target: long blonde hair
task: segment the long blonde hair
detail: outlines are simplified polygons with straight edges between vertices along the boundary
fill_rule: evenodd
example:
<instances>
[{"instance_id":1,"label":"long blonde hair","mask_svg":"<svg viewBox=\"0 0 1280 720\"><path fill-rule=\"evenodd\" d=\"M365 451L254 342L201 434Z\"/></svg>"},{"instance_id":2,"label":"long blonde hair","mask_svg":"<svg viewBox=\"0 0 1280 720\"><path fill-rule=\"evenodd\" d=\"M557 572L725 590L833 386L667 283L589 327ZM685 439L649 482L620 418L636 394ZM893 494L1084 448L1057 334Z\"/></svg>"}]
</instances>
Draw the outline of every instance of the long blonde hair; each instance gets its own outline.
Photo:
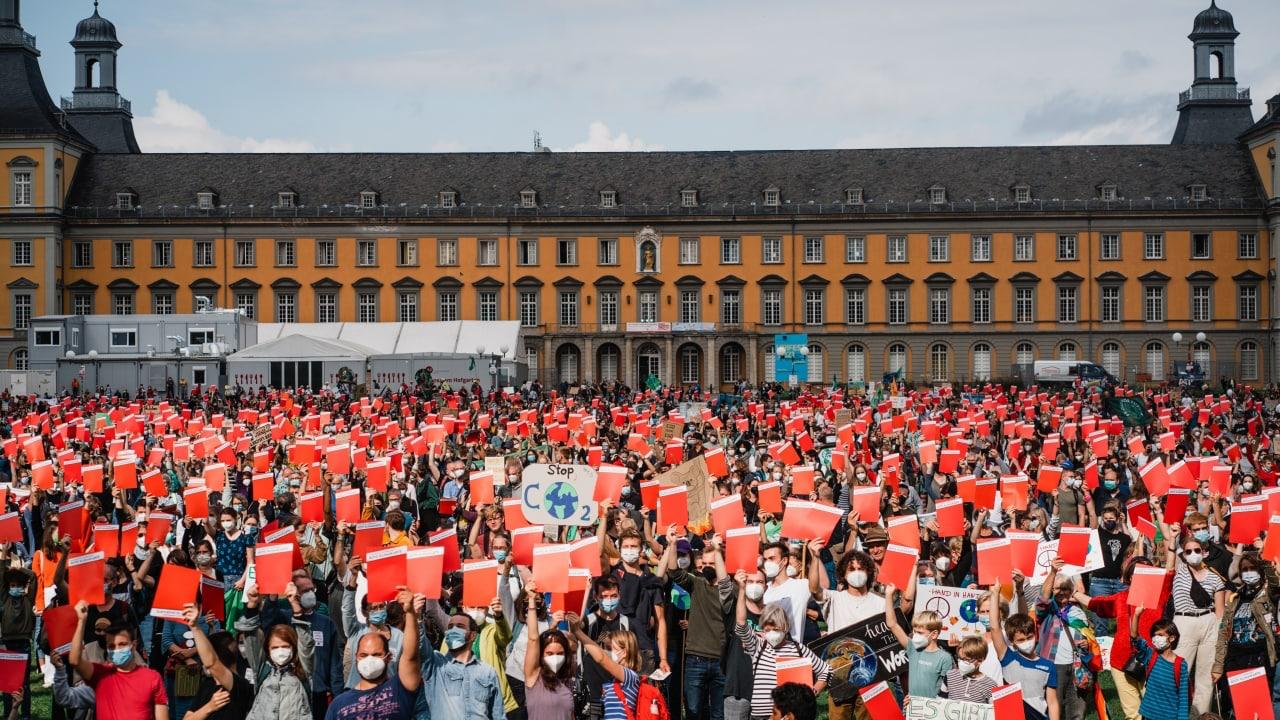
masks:
<instances>
[{"instance_id":1,"label":"long blonde hair","mask_svg":"<svg viewBox=\"0 0 1280 720\"><path fill-rule=\"evenodd\" d=\"M624 649L624 658L620 664L638 673L641 669L640 655L637 640L635 634L627 630L618 630L601 633L599 644L611 654L614 643L621 645Z\"/></svg>"}]
</instances>

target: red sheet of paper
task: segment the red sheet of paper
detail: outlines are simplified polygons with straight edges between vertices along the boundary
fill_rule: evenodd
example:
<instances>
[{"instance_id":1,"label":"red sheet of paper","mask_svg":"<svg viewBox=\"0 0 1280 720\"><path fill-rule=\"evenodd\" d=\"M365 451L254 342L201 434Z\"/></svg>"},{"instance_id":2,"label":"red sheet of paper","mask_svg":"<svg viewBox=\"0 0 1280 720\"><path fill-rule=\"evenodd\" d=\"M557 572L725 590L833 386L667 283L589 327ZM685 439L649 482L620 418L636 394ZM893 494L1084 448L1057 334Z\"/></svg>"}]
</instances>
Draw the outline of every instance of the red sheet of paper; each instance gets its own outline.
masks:
<instances>
[{"instance_id":1,"label":"red sheet of paper","mask_svg":"<svg viewBox=\"0 0 1280 720\"><path fill-rule=\"evenodd\" d=\"M225 603L225 596L226 584L202 575L200 589L200 603L202 611L212 614L222 622L226 622Z\"/></svg>"},{"instance_id":2,"label":"red sheet of paper","mask_svg":"<svg viewBox=\"0 0 1280 720\"><path fill-rule=\"evenodd\" d=\"M935 507L940 538L959 537L965 535L963 501L960 497L938 502Z\"/></svg>"},{"instance_id":3,"label":"red sheet of paper","mask_svg":"<svg viewBox=\"0 0 1280 720\"><path fill-rule=\"evenodd\" d=\"M2 651L0 655L0 693L16 693L23 689L26 678L29 656L25 653Z\"/></svg>"},{"instance_id":4,"label":"red sheet of paper","mask_svg":"<svg viewBox=\"0 0 1280 720\"><path fill-rule=\"evenodd\" d=\"M185 489L183 493L183 497L186 517L195 520L206 520L209 516L209 511L208 494L207 489L203 486L196 486Z\"/></svg>"},{"instance_id":5,"label":"red sheet of paper","mask_svg":"<svg viewBox=\"0 0 1280 720\"><path fill-rule=\"evenodd\" d=\"M879 486L852 487L852 511L858 515L858 521L868 523L879 523L881 515L881 508L882 490Z\"/></svg>"},{"instance_id":6,"label":"red sheet of paper","mask_svg":"<svg viewBox=\"0 0 1280 720\"><path fill-rule=\"evenodd\" d=\"M1148 609L1159 609L1159 602L1161 594L1167 575L1167 570L1163 568L1145 565L1135 565L1127 596L1127 601L1130 606Z\"/></svg>"},{"instance_id":7,"label":"red sheet of paper","mask_svg":"<svg viewBox=\"0 0 1280 720\"><path fill-rule=\"evenodd\" d=\"M735 494L712 501L709 506L712 523L715 532L723 536L729 530L745 526L745 515L740 494Z\"/></svg>"},{"instance_id":8,"label":"red sheet of paper","mask_svg":"<svg viewBox=\"0 0 1280 720\"><path fill-rule=\"evenodd\" d=\"M69 604L74 605L82 599L91 604L101 604L105 602L104 579L105 555L99 552L72 554L67 562Z\"/></svg>"},{"instance_id":9,"label":"red sheet of paper","mask_svg":"<svg viewBox=\"0 0 1280 720\"><path fill-rule=\"evenodd\" d=\"M497 580L499 563L494 560L478 560L465 562L462 569L463 575L463 594L461 604L465 607L488 607L496 596Z\"/></svg>"},{"instance_id":10,"label":"red sheet of paper","mask_svg":"<svg viewBox=\"0 0 1280 720\"><path fill-rule=\"evenodd\" d=\"M664 534L669 526L673 525L682 530L686 527L689 521L688 510L688 486L680 485L681 486L665 487L661 488L658 495L657 520L658 531Z\"/></svg>"},{"instance_id":11,"label":"red sheet of paper","mask_svg":"<svg viewBox=\"0 0 1280 720\"><path fill-rule=\"evenodd\" d=\"M533 551L533 569L534 579L540 592L565 593L569 592L568 575L571 564L571 547L563 544L542 544L535 547Z\"/></svg>"},{"instance_id":12,"label":"red sheet of paper","mask_svg":"<svg viewBox=\"0 0 1280 720\"><path fill-rule=\"evenodd\" d=\"M170 514L152 512L147 517L147 521L146 533L144 539L148 545L154 542L163 542L166 538L173 524L174 516Z\"/></svg>"},{"instance_id":13,"label":"red sheet of paper","mask_svg":"<svg viewBox=\"0 0 1280 720\"><path fill-rule=\"evenodd\" d=\"M374 520L370 521L357 523L354 528L355 536L352 553L354 557L365 558L371 552L381 548L383 543L383 536L385 525L382 521Z\"/></svg>"},{"instance_id":14,"label":"red sheet of paper","mask_svg":"<svg viewBox=\"0 0 1280 720\"><path fill-rule=\"evenodd\" d=\"M303 493L299 498L300 518L304 523L317 522L323 522L324 518L324 492Z\"/></svg>"},{"instance_id":15,"label":"red sheet of paper","mask_svg":"<svg viewBox=\"0 0 1280 720\"><path fill-rule=\"evenodd\" d=\"M365 571L368 583L367 598L370 603L388 602L396 598L400 586L407 586L407 547L399 546L372 551L366 557Z\"/></svg>"},{"instance_id":16,"label":"red sheet of paper","mask_svg":"<svg viewBox=\"0 0 1280 720\"><path fill-rule=\"evenodd\" d=\"M608 500L615 503L620 501L622 489L627 480L627 469L621 466L609 465L601 465L597 472L597 480L593 496L594 501L601 502Z\"/></svg>"},{"instance_id":17,"label":"red sheet of paper","mask_svg":"<svg viewBox=\"0 0 1280 720\"><path fill-rule=\"evenodd\" d=\"M993 707L994 720L1025 720L1026 716L1020 685L1005 685L994 689L991 695L991 703Z\"/></svg>"},{"instance_id":18,"label":"red sheet of paper","mask_svg":"<svg viewBox=\"0 0 1280 720\"><path fill-rule=\"evenodd\" d=\"M992 585L997 581L1007 585L1012 581L1012 563L1011 542L1006 538L978 543L977 558L979 574L978 584L984 586Z\"/></svg>"},{"instance_id":19,"label":"red sheet of paper","mask_svg":"<svg viewBox=\"0 0 1280 720\"><path fill-rule=\"evenodd\" d=\"M792 499L786 503L786 511L783 517L781 536L793 539L812 540L817 539L827 542L837 524L841 521L842 513L838 507L824 505L814 502Z\"/></svg>"},{"instance_id":20,"label":"red sheet of paper","mask_svg":"<svg viewBox=\"0 0 1280 720\"><path fill-rule=\"evenodd\" d=\"M1233 504L1229 518L1229 542L1251 544L1260 536L1267 519L1264 504Z\"/></svg>"},{"instance_id":21,"label":"red sheet of paper","mask_svg":"<svg viewBox=\"0 0 1280 720\"><path fill-rule=\"evenodd\" d=\"M1227 672L1227 680L1233 704L1234 717L1252 720L1275 720L1267 674L1264 667Z\"/></svg>"},{"instance_id":22,"label":"red sheet of paper","mask_svg":"<svg viewBox=\"0 0 1280 720\"><path fill-rule=\"evenodd\" d=\"M722 478L728 476L728 468L723 448L714 448L704 453L704 457L707 467L708 473L714 477Z\"/></svg>"},{"instance_id":23,"label":"red sheet of paper","mask_svg":"<svg viewBox=\"0 0 1280 720\"><path fill-rule=\"evenodd\" d=\"M890 544L887 549L879 571L877 575L877 581L886 585L892 585L900 589L907 588L919 557L919 549L895 544Z\"/></svg>"},{"instance_id":24,"label":"red sheet of paper","mask_svg":"<svg viewBox=\"0 0 1280 720\"><path fill-rule=\"evenodd\" d=\"M265 595L281 595L285 593L287 585L292 581L292 545L288 543L278 543L274 544L258 544L255 548L255 576L259 593Z\"/></svg>"},{"instance_id":25,"label":"red sheet of paper","mask_svg":"<svg viewBox=\"0 0 1280 720\"><path fill-rule=\"evenodd\" d=\"M776 678L777 685L792 683L803 685L807 687L813 687L813 667L811 661L805 658L785 658L780 656L775 660Z\"/></svg>"},{"instance_id":26,"label":"red sheet of paper","mask_svg":"<svg viewBox=\"0 0 1280 720\"><path fill-rule=\"evenodd\" d=\"M491 505L495 501L493 473L489 471L480 471L470 473L469 483L470 500L473 508L479 505Z\"/></svg>"},{"instance_id":27,"label":"red sheet of paper","mask_svg":"<svg viewBox=\"0 0 1280 720\"><path fill-rule=\"evenodd\" d=\"M589 570L592 576L597 576L601 574L601 545L599 536L589 536L570 544L570 563L572 568Z\"/></svg>"},{"instance_id":28,"label":"red sheet of paper","mask_svg":"<svg viewBox=\"0 0 1280 720\"><path fill-rule=\"evenodd\" d=\"M170 563L163 565L150 611L150 616L170 620L181 620L184 606L195 603L203 575L197 570Z\"/></svg>"},{"instance_id":29,"label":"red sheet of paper","mask_svg":"<svg viewBox=\"0 0 1280 720\"><path fill-rule=\"evenodd\" d=\"M444 554L444 547L413 547L406 552L406 579L408 588L416 594L422 594L429 599L439 599L441 595Z\"/></svg>"},{"instance_id":30,"label":"red sheet of paper","mask_svg":"<svg viewBox=\"0 0 1280 720\"><path fill-rule=\"evenodd\" d=\"M1057 553L1057 557L1063 560L1067 565L1082 566L1086 563L1088 551L1088 545L1091 535L1091 530L1086 527L1063 525L1061 529Z\"/></svg>"},{"instance_id":31,"label":"red sheet of paper","mask_svg":"<svg viewBox=\"0 0 1280 720\"><path fill-rule=\"evenodd\" d=\"M1010 540L1012 568L1031 578L1035 574L1037 557L1039 550L1039 544L1042 539L1041 534L1036 532L1018 531L1011 530L1006 533L1006 537Z\"/></svg>"},{"instance_id":32,"label":"red sheet of paper","mask_svg":"<svg viewBox=\"0 0 1280 720\"><path fill-rule=\"evenodd\" d=\"M360 491L357 487L345 490L341 490L335 493L336 511L336 520L340 522L347 522L353 524L360 522L361 508Z\"/></svg>"},{"instance_id":33,"label":"red sheet of paper","mask_svg":"<svg viewBox=\"0 0 1280 720\"><path fill-rule=\"evenodd\" d=\"M920 535L918 517L913 515L891 517L887 520L887 527L890 543L920 549Z\"/></svg>"},{"instance_id":34,"label":"red sheet of paper","mask_svg":"<svg viewBox=\"0 0 1280 720\"><path fill-rule=\"evenodd\" d=\"M783 512L783 507L781 489L781 483L777 481L771 481L771 482L759 484L757 488L758 498L758 508L759 512L763 512L777 514Z\"/></svg>"},{"instance_id":35,"label":"red sheet of paper","mask_svg":"<svg viewBox=\"0 0 1280 720\"><path fill-rule=\"evenodd\" d=\"M512 562L516 565L531 567L533 560L533 548L542 542L545 528L541 525L530 525L511 532L512 545L511 550Z\"/></svg>"},{"instance_id":36,"label":"red sheet of paper","mask_svg":"<svg viewBox=\"0 0 1280 720\"><path fill-rule=\"evenodd\" d=\"M442 572L451 573L461 569L460 548L456 529L452 528L432 534L428 538L428 545L444 548Z\"/></svg>"},{"instance_id":37,"label":"red sheet of paper","mask_svg":"<svg viewBox=\"0 0 1280 720\"><path fill-rule=\"evenodd\" d=\"M725 561L726 571L729 575L733 575L739 570L743 570L749 573L754 573L758 568L760 537L760 526L750 526L731 530L724 534L725 544Z\"/></svg>"},{"instance_id":38,"label":"red sheet of paper","mask_svg":"<svg viewBox=\"0 0 1280 720\"><path fill-rule=\"evenodd\" d=\"M904 720L901 708L892 691L884 680L880 682L860 689L859 693L869 716L878 720Z\"/></svg>"},{"instance_id":39,"label":"red sheet of paper","mask_svg":"<svg viewBox=\"0 0 1280 720\"><path fill-rule=\"evenodd\" d=\"M42 616L42 621L49 640L50 647L58 654L65 654L69 652L77 625L78 619L73 605L62 605L51 607L46 607Z\"/></svg>"}]
</instances>

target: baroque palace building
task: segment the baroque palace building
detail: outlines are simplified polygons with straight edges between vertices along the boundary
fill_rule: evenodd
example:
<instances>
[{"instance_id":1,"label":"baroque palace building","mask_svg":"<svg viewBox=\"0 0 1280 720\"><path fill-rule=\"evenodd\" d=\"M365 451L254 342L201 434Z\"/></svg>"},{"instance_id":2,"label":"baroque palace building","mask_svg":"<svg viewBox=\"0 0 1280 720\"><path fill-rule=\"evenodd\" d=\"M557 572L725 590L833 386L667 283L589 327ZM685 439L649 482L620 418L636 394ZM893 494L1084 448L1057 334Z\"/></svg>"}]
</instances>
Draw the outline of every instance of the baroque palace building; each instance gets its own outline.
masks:
<instances>
[{"instance_id":1,"label":"baroque palace building","mask_svg":"<svg viewBox=\"0 0 1280 720\"><path fill-rule=\"evenodd\" d=\"M19 0L0 0L0 237L5 289L0 295L0 355L11 369L24 366L33 317L50 314L180 313L231 306L262 322L520 320L523 356L545 382L620 379L635 386L648 378L709 388L773 379L777 335L805 336L810 382L877 380L898 369L912 382L963 382L1010 378L1015 366L1039 359L1092 359L1127 381L1163 380L1173 364L1193 357L1217 375L1255 383L1276 380L1275 234L1280 230L1280 183L1275 158L1280 132L1280 95L1271 99L1257 123L1234 75L1232 15L1212 5L1193 20L1193 84L1179 96L1177 130L1168 145L947 148L735 152L348 154L147 154L133 138L130 104L119 95L116 28L96 11L75 28L76 78L72 96L55 105L41 76L36 41L20 25Z\"/></svg>"}]
</instances>

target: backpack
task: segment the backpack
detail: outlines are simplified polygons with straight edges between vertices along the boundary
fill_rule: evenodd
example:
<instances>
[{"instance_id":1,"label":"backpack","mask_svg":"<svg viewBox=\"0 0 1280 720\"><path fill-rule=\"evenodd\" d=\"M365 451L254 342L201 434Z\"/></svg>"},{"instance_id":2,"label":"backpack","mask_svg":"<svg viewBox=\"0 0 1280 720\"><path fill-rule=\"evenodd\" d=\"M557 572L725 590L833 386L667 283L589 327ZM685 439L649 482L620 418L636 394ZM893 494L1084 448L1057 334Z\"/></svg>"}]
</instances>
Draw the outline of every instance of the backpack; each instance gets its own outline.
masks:
<instances>
[{"instance_id":1,"label":"backpack","mask_svg":"<svg viewBox=\"0 0 1280 720\"><path fill-rule=\"evenodd\" d=\"M1181 656L1176 656L1174 663L1174 673L1175 691L1180 687L1182 670L1185 662ZM1149 679L1151 673L1154 669L1157 660L1159 656L1154 651L1147 665L1147 678ZM1188 697L1193 694L1192 685L1193 687L1194 677L1189 678Z\"/></svg>"},{"instance_id":2,"label":"backpack","mask_svg":"<svg viewBox=\"0 0 1280 720\"><path fill-rule=\"evenodd\" d=\"M671 720L666 701L662 692L645 677L641 677L637 693L637 705L634 709L628 706L621 684L617 682L612 683L614 692L624 710L627 720Z\"/></svg>"}]
</instances>

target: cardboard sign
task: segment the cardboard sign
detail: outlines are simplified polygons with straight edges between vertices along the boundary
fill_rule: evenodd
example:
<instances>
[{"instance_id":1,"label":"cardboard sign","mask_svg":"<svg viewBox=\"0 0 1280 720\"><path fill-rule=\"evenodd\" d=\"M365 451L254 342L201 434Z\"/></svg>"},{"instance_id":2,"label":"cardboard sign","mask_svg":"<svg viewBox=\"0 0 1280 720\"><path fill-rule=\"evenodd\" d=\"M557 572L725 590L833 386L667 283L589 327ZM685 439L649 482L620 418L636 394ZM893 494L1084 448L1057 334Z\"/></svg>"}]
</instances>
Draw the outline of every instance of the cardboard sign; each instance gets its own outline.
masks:
<instances>
[{"instance_id":1,"label":"cardboard sign","mask_svg":"<svg viewBox=\"0 0 1280 720\"><path fill-rule=\"evenodd\" d=\"M1081 566L1065 564L1060 571L1059 575L1079 575L1105 567L1101 550L1101 543L1096 529L1091 529L1089 537L1085 563ZM1048 574L1052 562L1057 556L1059 540L1041 542L1037 553L1035 573L1030 579L1038 583L1042 582Z\"/></svg>"},{"instance_id":2,"label":"cardboard sign","mask_svg":"<svg viewBox=\"0 0 1280 720\"><path fill-rule=\"evenodd\" d=\"M976 588L972 589L933 585L917 585L916 608L936 612L943 621L939 639L961 638L972 635L981 636L985 630L980 620L978 610L978 599L986 592Z\"/></svg>"},{"instance_id":3,"label":"cardboard sign","mask_svg":"<svg viewBox=\"0 0 1280 720\"><path fill-rule=\"evenodd\" d=\"M828 690L837 703L847 704L859 690L907 672L908 666L907 654L888 627L883 612L866 620L829 634L807 644L810 650L827 662L832 670ZM909 626L909 622L899 613L899 626ZM874 712L871 717L882 717Z\"/></svg>"},{"instance_id":4,"label":"cardboard sign","mask_svg":"<svg viewBox=\"0 0 1280 720\"><path fill-rule=\"evenodd\" d=\"M913 696L909 696L905 720L936 720L940 718L962 718L966 720L993 720L994 712L992 705L984 704L934 697Z\"/></svg>"},{"instance_id":5,"label":"cardboard sign","mask_svg":"<svg viewBox=\"0 0 1280 720\"><path fill-rule=\"evenodd\" d=\"M527 466L523 471L520 491L521 509L526 520L533 524L558 526L567 525L584 526L594 524L598 518L598 504L594 500L597 474L596 470L587 465L566 465L537 463Z\"/></svg>"},{"instance_id":6,"label":"cardboard sign","mask_svg":"<svg viewBox=\"0 0 1280 720\"><path fill-rule=\"evenodd\" d=\"M687 498L689 522L697 527L707 523L714 491L714 485L708 470L704 456L699 456L659 475L656 479L661 487L680 485L686 486L689 490Z\"/></svg>"}]
</instances>

